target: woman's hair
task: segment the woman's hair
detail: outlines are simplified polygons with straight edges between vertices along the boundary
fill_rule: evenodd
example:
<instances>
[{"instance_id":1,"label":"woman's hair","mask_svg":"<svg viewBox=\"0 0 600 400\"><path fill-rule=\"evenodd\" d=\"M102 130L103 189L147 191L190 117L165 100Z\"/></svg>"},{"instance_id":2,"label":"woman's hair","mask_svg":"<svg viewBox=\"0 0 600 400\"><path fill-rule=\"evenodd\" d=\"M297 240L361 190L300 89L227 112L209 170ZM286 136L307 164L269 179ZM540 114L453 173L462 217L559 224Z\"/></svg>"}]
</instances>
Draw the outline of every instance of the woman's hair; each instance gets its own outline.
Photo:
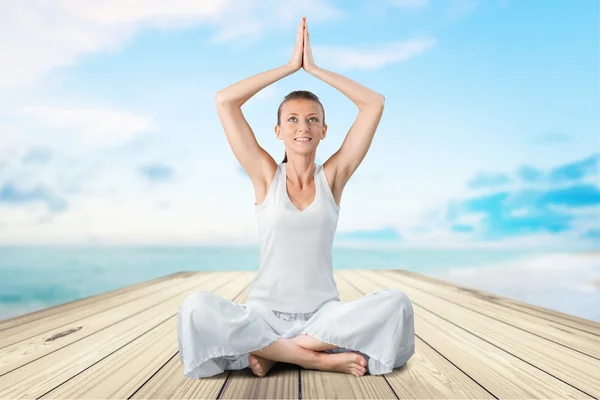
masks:
<instances>
[{"instance_id":1,"label":"woman's hair","mask_svg":"<svg viewBox=\"0 0 600 400\"><path fill-rule=\"evenodd\" d=\"M325 115L324 108L318 97L310 91L302 90L298 90L291 92L285 96L281 104L279 105L277 113L277 125L280 125L281 108L286 102L291 100L300 99L311 100L319 104L322 110L323 114L323 119L322 123L325 124ZM287 153L286 151L282 163L287 163Z\"/></svg>"}]
</instances>

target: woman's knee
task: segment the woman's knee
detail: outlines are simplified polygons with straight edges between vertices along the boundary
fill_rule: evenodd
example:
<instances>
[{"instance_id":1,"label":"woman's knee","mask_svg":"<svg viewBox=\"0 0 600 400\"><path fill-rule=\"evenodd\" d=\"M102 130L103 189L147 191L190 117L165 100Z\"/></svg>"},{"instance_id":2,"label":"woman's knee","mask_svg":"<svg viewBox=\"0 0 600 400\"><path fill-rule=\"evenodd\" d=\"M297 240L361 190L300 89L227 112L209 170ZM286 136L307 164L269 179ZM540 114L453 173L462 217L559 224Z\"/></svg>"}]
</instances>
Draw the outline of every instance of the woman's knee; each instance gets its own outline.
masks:
<instances>
[{"instance_id":1,"label":"woman's knee","mask_svg":"<svg viewBox=\"0 0 600 400\"><path fill-rule=\"evenodd\" d=\"M215 294L209 291L198 291L190 294L185 297L180 306L180 310L205 309L209 307L214 303L214 298Z\"/></svg>"},{"instance_id":2,"label":"woman's knee","mask_svg":"<svg viewBox=\"0 0 600 400\"><path fill-rule=\"evenodd\" d=\"M394 288L383 289L386 293L388 301L390 301L393 309L401 311L409 316L413 316L413 310L412 303L410 299L407 294L398 289Z\"/></svg>"}]
</instances>

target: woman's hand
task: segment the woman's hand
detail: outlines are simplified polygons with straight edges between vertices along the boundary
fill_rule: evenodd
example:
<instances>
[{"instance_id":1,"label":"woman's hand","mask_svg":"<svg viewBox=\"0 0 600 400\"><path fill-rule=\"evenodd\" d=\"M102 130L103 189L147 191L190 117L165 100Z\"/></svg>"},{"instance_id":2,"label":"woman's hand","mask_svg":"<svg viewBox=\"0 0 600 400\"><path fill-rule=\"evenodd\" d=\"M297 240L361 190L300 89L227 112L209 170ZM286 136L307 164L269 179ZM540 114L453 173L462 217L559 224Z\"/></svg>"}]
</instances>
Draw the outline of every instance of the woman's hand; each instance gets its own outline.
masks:
<instances>
[{"instance_id":1,"label":"woman's hand","mask_svg":"<svg viewBox=\"0 0 600 400\"><path fill-rule=\"evenodd\" d=\"M304 40L305 20L304 16L300 21L299 28L298 26L296 41L291 59L288 64L294 71L298 71L303 65L303 46Z\"/></svg>"},{"instance_id":2,"label":"woman's hand","mask_svg":"<svg viewBox=\"0 0 600 400\"><path fill-rule=\"evenodd\" d=\"M308 30L306 23L306 18L304 18L304 33L303 44L304 42L303 51L303 56L302 67L305 71L309 73L316 68L316 64L314 63Z\"/></svg>"}]
</instances>

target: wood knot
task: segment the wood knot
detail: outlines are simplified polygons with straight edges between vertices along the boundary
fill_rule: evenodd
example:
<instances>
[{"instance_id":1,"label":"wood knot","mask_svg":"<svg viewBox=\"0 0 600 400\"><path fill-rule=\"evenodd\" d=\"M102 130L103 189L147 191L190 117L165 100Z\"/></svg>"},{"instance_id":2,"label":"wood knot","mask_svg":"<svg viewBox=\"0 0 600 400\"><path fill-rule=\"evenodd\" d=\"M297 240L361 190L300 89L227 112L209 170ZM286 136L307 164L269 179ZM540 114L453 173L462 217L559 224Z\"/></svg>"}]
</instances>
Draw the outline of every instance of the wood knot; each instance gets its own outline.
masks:
<instances>
[{"instance_id":1,"label":"wood knot","mask_svg":"<svg viewBox=\"0 0 600 400\"><path fill-rule=\"evenodd\" d=\"M65 336L71 334L80 330L81 328L82 330L82 326L78 326L80 327L72 328L71 329L61 332L60 332L52 336L45 340L45 342L49 342Z\"/></svg>"}]
</instances>

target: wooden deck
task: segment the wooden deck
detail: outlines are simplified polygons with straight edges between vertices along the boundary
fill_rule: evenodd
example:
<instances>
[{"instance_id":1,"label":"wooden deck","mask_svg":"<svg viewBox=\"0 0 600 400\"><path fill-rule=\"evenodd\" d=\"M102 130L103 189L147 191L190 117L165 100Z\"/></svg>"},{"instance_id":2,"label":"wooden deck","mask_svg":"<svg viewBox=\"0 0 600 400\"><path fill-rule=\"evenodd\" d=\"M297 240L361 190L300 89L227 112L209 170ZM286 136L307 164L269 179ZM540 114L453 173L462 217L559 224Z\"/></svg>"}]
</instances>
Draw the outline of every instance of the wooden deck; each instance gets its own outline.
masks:
<instances>
[{"instance_id":1,"label":"wooden deck","mask_svg":"<svg viewBox=\"0 0 600 400\"><path fill-rule=\"evenodd\" d=\"M243 399L266 398L385 398L389 399L482 398L600 398L600 324L594 322L400 270L336 270L335 274L342 300L349 300L381 288L392 287L402 290L412 299L415 313L416 352L406 365L386 375L356 377L345 374L308 370L289 364L277 364L264 379L255 377L250 370L229 371L214 377L197 380L186 378L179 359L176 322L178 307L187 294L200 290L208 290L239 303L244 302L248 286L255 272L183 272L21 316L0 322L0 398L72 398L91 399L128 398L236 398Z\"/></svg>"}]
</instances>

